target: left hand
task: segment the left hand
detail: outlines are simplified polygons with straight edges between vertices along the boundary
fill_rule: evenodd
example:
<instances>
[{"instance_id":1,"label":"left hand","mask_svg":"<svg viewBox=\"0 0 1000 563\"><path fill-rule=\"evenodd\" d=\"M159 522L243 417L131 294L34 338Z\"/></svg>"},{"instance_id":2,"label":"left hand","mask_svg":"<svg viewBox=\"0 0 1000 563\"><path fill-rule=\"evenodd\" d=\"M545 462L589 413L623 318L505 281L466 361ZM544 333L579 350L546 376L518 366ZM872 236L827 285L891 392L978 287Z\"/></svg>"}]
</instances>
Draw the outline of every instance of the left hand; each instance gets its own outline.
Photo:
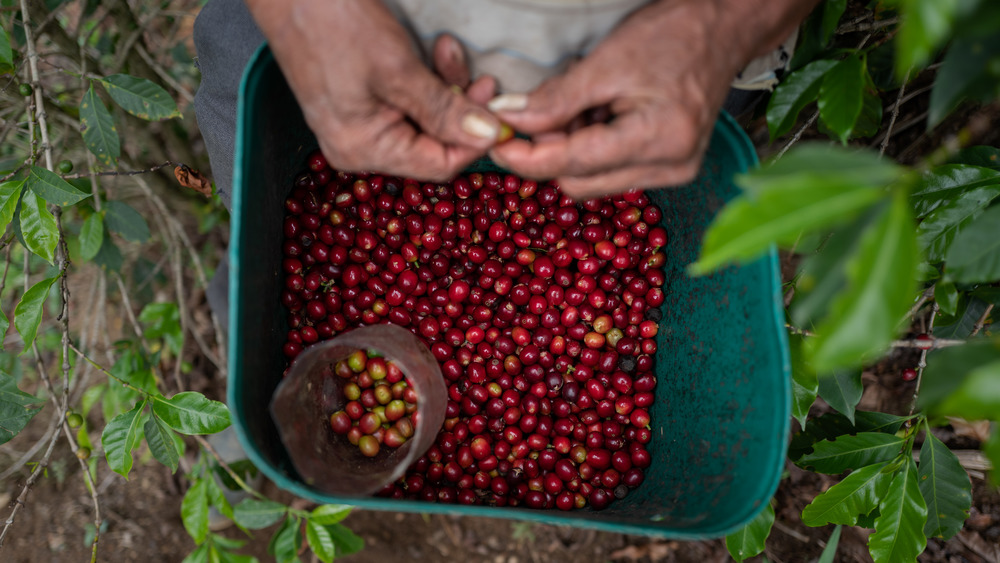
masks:
<instances>
[{"instance_id":1,"label":"left hand","mask_svg":"<svg viewBox=\"0 0 1000 563\"><path fill-rule=\"evenodd\" d=\"M513 140L491 149L491 158L521 176L556 179L566 194L576 198L594 197L636 188L683 184L697 175L719 110L737 72L755 56L779 45L817 0L659 0L635 12L589 54L563 75L551 78L531 94L499 96L489 106L517 131L532 135L532 141ZM613 118L610 122L593 124L567 132L567 126L584 111L608 105Z\"/></svg>"}]
</instances>

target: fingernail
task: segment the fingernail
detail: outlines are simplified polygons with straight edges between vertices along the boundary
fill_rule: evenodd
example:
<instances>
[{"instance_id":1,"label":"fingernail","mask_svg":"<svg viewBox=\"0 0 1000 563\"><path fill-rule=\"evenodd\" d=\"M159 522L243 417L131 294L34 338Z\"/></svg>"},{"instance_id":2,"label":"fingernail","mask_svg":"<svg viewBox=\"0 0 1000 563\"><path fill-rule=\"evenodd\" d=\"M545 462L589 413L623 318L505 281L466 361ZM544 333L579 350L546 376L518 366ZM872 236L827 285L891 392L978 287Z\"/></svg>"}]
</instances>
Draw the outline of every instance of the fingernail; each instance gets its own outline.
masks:
<instances>
[{"instance_id":1,"label":"fingernail","mask_svg":"<svg viewBox=\"0 0 1000 563\"><path fill-rule=\"evenodd\" d=\"M523 110L527 107L528 99L525 94L502 94L489 101L487 105L488 109L495 112L500 111L518 111Z\"/></svg>"},{"instance_id":2,"label":"fingernail","mask_svg":"<svg viewBox=\"0 0 1000 563\"><path fill-rule=\"evenodd\" d=\"M499 133L499 128L498 124L487 119L477 113L471 112L462 117L461 127L465 133L483 139L496 139Z\"/></svg>"}]
</instances>

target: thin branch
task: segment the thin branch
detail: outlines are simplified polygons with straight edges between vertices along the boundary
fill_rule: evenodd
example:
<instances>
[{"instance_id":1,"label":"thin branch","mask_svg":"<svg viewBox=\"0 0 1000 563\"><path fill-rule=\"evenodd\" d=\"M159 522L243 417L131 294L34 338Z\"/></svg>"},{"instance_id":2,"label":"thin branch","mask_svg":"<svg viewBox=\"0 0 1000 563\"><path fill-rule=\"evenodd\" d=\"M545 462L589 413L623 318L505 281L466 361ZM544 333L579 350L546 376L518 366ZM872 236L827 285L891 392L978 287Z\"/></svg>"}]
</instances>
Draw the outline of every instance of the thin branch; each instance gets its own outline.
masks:
<instances>
[{"instance_id":1,"label":"thin branch","mask_svg":"<svg viewBox=\"0 0 1000 563\"><path fill-rule=\"evenodd\" d=\"M888 18L884 20L865 22L871 15L867 15L860 18L863 21L849 22L837 28L835 33L839 35L850 33L865 31L873 31L890 27L896 24L900 21L898 17Z\"/></svg>"},{"instance_id":2,"label":"thin branch","mask_svg":"<svg viewBox=\"0 0 1000 563\"><path fill-rule=\"evenodd\" d=\"M800 140L805 131L815 123L819 116L819 112L817 109L813 114L796 132L793 136L782 148L777 154L774 159L775 161L779 159L796 143Z\"/></svg>"},{"instance_id":3,"label":"thin branch","mask_svg":"<svg viewBox=\"0 0 1000 563\"><path fill-rule=\"evenodd\" d=\"M194 96L181 84L176 80L159 64L151 57L144 46L140 45L136 47L136 51L153 70L159 77L176 91L189 103L194 103Z\"/></svg>"},{"instance_id":4,"label":"thin branch","mask_svg":"<svg viewBox=\"0 0 1000 563\"><path fill-rule=\"evenodd\" d=\"M912 416L915 410L921 386L923 373L926 366L926 358L930 349L925 348L921 352L920 359L918 365L916 383L908 415ZM939 308L938 304L935 302L932 309L926 330L926 334L931 334L933 330L934 324ZM911 421L907 421L907 427L909 427ZM937 342L936 338L933 342Z\"/></svg>"},{"instance_id":5,"label":"thin branch","mask_svg":"<svg viewBox=\"0 0 1000 563\"><path fill-rule=\"evenodd\" d=\"M899 113L900 102L905 93L906 85L912 70L912 66L905 74L894 104L889 124L880 147L879 153L880 157L884 155L891 137L893 128L898 117Z\"/></svg>"},{"instance_id":6,"label":"thin branch","mask_svg":"<svg viewBox=\"0 0 1000 563\"><path fill-rule=\"evenodd\" d=\"M72 179L91 178L97 176L133 176L146 174L158 171L169 166L181 166L182 163L167 161L164 163L140 170L120 171L91 172L63 175L61 177L67 180Z\"/></svg>"},{"instance_id":7,"label":"thin branch","mask_svg":"<svg viewBox=\"0 0 1000 563\"><path fill-rule=\"evenodd\" d=\"M970 338L975 336L982 330L994 307L994 304L990 303L986 308L983 313L977 321L970 335Z\"/></svg>"}]
</instances>

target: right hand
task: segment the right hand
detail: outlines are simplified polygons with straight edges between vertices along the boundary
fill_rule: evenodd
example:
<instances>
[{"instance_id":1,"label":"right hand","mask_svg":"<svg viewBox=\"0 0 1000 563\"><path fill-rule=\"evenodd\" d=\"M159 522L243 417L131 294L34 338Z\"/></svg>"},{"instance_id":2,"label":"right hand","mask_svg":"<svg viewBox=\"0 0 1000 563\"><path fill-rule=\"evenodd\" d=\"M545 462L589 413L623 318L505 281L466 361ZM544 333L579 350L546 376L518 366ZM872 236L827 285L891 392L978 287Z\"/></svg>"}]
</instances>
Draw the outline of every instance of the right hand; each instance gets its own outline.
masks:
<instances>
[{"instance_id":1,"label":"right hand","mask_svg":"<svg viewBox=\"0 0 1000 563\"><path fill-rule=\"evenodd\" d=\"M480 80L470 86L468 95L454 90L422 63L407 33L380 0L247 0L248 7L264 33L309 125L318 138L320 148L332 167L347 171L373 171L434 181L447 181L492 147L500 132L500 121L482 106L492 85L492 80ZM435 60L449 82L463 88L469 77L458 70L465 65L458 42L450 38L435 46Z\"/></svg>"}]
</instances>

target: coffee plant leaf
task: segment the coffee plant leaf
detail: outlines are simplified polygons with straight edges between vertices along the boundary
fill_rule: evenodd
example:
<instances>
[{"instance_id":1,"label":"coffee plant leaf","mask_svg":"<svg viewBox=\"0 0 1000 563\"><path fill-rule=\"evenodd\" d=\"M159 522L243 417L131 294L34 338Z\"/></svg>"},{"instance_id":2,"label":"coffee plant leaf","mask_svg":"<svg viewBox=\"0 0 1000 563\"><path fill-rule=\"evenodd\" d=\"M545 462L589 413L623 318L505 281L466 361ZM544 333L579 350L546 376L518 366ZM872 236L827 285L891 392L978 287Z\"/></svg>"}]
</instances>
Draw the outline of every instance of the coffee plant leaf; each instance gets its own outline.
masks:
<instances>
[{"instance_id":1,"label":"coffee plant leaf","mask_svg":"<svg viewBox=\"0 0 1000 563\"><path fill-rule=\"evenodd\" d=\"M309 519L306 525L306 532L307 542L310 548L317 558L324 563L332 563L336 554L335 545L331 536L327 528Z\"/></svg>"},{"instance_id":2,"label":"coffee plant leaf","mask_svg":"<svg viewBox=\"0 0 1000 563\"><path fill-rule=\"evenodd\" d=\"M217 555L219 563L259 563L259 560L253 556L236 553L230 550L231 548L224 548L218 544L220 542L217 540L223 536L215 536L216 539L212 547L217 550Z\"/></svg>"},{"instance_id":3,"label":"coffee plant leaf","mask_svg":"<svg viewBox=\"0 0 1000 563\"><path fill-rule=\"evenodd\" d=\"M957 388L930 409L933 413L950 416L959 416L968 420L982 420L997 419L1000 414L1000 361L995 361L976 366L961 377L961 382Z\"/></svg>"},{"instance_id":4,"label":"coffee plant leaf","mask_svg":"<svg viewBox=\"0 0 1000 563\"><path fill-rule=\"evenodd\" d=\"M927 507L918 485L918 478L913 461L909 460L894 476L879 504L880 515L875 521L875 532L869 536L868 548L875 563L896 563L915 562L917 557L926 547L927 539L923 532L927 516Z\"/></svg>"},{"instance_id":5,"label":"coffee plant leaf","mask_svg":"<svg viewBox=\"0 0 1000 563\"><path fill-rule=\"evenodd\" d=\"M158 302L145 305L138 318L144 325L144 337L151 340L163 339L175 354L180 354L183 342L183 333L180 322L180 311L176 303L170 302Z\"/></svg>"},{"instance_id":6,"label":"coffee plant leaf","mask_svg":"<svg viewBox=\"0 0 1000 563\"><path fill-rule=\"evenodd\" d=\"M832 38L847 5L847 0L825 0L822 7L822 25L821 40L824 45L829 43Z\"/></svg>"},{"instance_id":7,"label":"coffee plant leaf","mask_svg":"<svg viewBox=\"0 0 1000 563\"><path fill-rule=\"evenodd\" d=\"M792 73L776 87L767 107L767 121L771 141L789 132L796 122L801 111L809 104L817 99L823 76L836 65L838 61L827 59L822 59L813 62Z\"/></svg>"},{"instance_id":8,"label":"coffee plant leaf","mask_svg":"<svg viewBox=\"0 0 1000 563\"><path fill-rule=\"evenodd\" d=\"M179 393L168 399L161 396L153 397L152 406L154 413L162 419L165 424L174 430L183 434L192 435L210 434L220 432L229 426L231 422L230 412L224 404L218 401L210 400L200 393L187 391Z\"/></svg>"},{"instance_id":9,"label":"coffee plant leaf","mask_svg":"<svg viewBox=\"0 0 1000 563\"><path fill-rule=\"evenodd\" d=\"M84 220L79 236L80 246L80 255L83 260L88 261L92 260L98 253L104 240L104 223L102 215L98 213L93 213Z\"/></svg>"},{"instance_id":10,"label":"coffee plant leaf","mask_svg":"<svg viewBox=\"0 0 1000 563\"><path fill-rule=\"evenodd\" d=\"M214 507L224 516L232 520L234 516L233 508L225 496L224 492L216 479L214 477L204 479L206 486L206 493L210 506Z\"/></svg>"},{"instance_id":11,"label":"coffee plant leaf","mask_svg":"<svg viewBox=\"0 0 1000 563\"><path fill-rule=\"evenodd\" d=\"M919 67L926 63L951 33L957 11L961 0L899 0L902 19L896 39L897 59L896 66L897 72L901 77L914 67Z\"/></svg>"},{"instance_id":12,"label":"coffee plant leaf","mask_svg":"<svg viewBox=\"0 0 1000 563\"><path fill-rule=\"evenodd\" d=\"M24 351L30 350L35 339L43 315L44 303L48 297L52 286L60 277L56 276L36 283L24 293L14 310L14 324L24 343Z\"/></svg>"},{"instance_id":13,"label":"coffee plant leaf","mask_svg":"<svg viewBox=\"0 0 1000 563\"><path fill-rule=\"evenodd\" d=\"M179 461L179 453L173 439L173 431L155 415L148 418L143 427L144 434L151 453L157 461L170 468L172 473L176 472Z\"/></svg>"},{"instance_id":14,"label":"coffee plant leaf","mask_svg":"<svg viewBox=\"0 0 1000 563\"><path fill-rule=\"evenodd\" d=\"M918 469L919 488L927 505L928 517L923 532L928 538L933 537L946 540L954 536L962 527L969 515L972 499L970 478L958 459L945 444L928 431L920 451L920 459Z\"/></svg>"},{"instance_id":15,"label":"coffee plant leaf","mask_svg":"<svg viewBox=\"0 0 1000 563\"><path fill-rule=\"evenodd\" d=\"M946 272L956 283L988 283L1000 278L1000 237L995 236L1000 230L1000 207L992 207L981 214L955 236L954 240L948 250L946 258Z\"/></svg>"},{"instance_id":16,"label":"coffee plant leaf","mask_svg":"<svg viewBox=\"0 0 1000 563\"><path fill-rule=\"evenodd\" d=\"M964 100L968 99L985 101L996 97L997 93L996 79L990 70L1000 59L1000 38L995 33L991 36L965 37L957 37L950 47L943 60L932 88L927 124L929 129L936 126Z\"/></svg>"},{"instance_id":17,"label":"coffee plant leaf","mask_svg":"<svg viewBox=\"0 0 1000 563\"><path fill-rule=\"evenodd\" d=\"M282 525L273 535L268 547L269 552L274 555L277 562L283 563L299 562L298 553L302 543L302 536L299 530L300 524L300 519L289 514Z\"/></svg>"},{"instance_id":18,"label":"coffee plant leaf","mask_svg":"<svg viewBox=\"0 0 1000 563\"><path fill-rule=\"evenodd\" d=\"M322 525L329 525L337 523L346 518L350 513L353 507L348 505L330 504L326 504L316 507L309 515L310 520Z\"/></svg>"},{"instance_id":19,"label":"coffee plant leaf","mask_svg":"<svg viewBox=\"0 0 1000 563\"><path fill-rule=\"evenodd\" d=\"M48 203L62 207L69 206L87 198L91 195L78 189L48 169L32 165L25 181L25 187L44 199Z\"/></svg>"},{"instance_id":20,"label":"coffee plant leaf","mask_svg":"<svg viewBox=\"0 0 1000 563\"><path fill-rule=\"evenodd\" d=\"M955 312L952 316L945 313L938 316L933 332L934 337L945 338L959 339L969 337L983 314L989 306L989 303L971 295L960 292L956 306Z\"/></svg>"},{"instance_id":21,"label":"coffee plant leaf","mask_svg":"<svg viewBox=\"0 0 1000 563\"><path fill-rule=\"evenodd\" d=\"M181 515L184 528L197 545L204 543L208 535L209 529L209 509L205 478L199 478L194 481L183 497L181 505Z\"/></svg>"},{"instance_id":22,"label":"coffee plant leaf","mask_svg":"<svg viewBox=\"0 0 1000 563\"><path fill-rule=\"evenodd\" d=\"M139 212L124 202L111 200L105 203L105 207L103 211L105 215L104 219L107 229L118 234L128 241L142 243L147 241L150 237L150 231L146 221Z\"/></svg>"},{"instance_id":23,"label":"coffee plant leaf","mask_svg":"<svg viewBox=\"0 0 1000 563\"><path fill-rule=\"evenodd\" d=\"M92 83L81 100L79 107L79 116L83 140L88 149L96 158L98 163L105 168L112 168L116 166L121 153L120 140L112 116L110 112L96 93Z\"/></svg>"},{"instance_id":24,"label":"coffee plant leaf","mask_svg":"<svg viewBox=\"0 0 1000 563\"><path fill-rule=\"evenodd\" d=\"M36 414L42 410L43 401L38 398L19 389L16 384L16 380L5 372L0 371L0 444L4 444L20 433Z\"/></svg>"},{"instance_id":25,"label":"coffee plant leaf","mask_svg":"<svg viewBox=\"0 0 1000 563\"><path fill-rule=\"evenodd\" d=\"M986 168L1000 172L1000 148L989 146L973 146L962 149L948 160L953 164L961 164Z\"/></svg>"},{"instance_id":26,"label":"coffee plant leaf","mask_svg":"<svg viewBox=\"0 0 1000 563\"><path fill-rule=\"evenodd\" d=\"M855 255L846 265L848 289L837 297L831 305L828 317L816 327L816 337L810 341L808 349L812 365L820 375L839 369L854 367L881 352L888 347L899 328L899 322L910 306L916 289L915 276L917 265L920 261L915 232L916 225L903 190L897 190L881 216L863 235Z\"/></svg>"},{"instance_id":27,"label":"coffee plant leaf","mask_svg":"<svg viewBox=\"0 0 1000 563\"><path fill-rule=\"evenodd\" d=\"M733 533L726 536L725 543L731 557L737 561L741 561L757 555L763 552L766 540L770 533L775 517L773 508L768 501L762 510L749 522L745 526Z\"/></svg>"},{"instance_id":28,"label":"coffee plant leaf","mask_svg":"<svg viewBox=\"0 0 1000 563\"><path fill-rule=\"evenodd\" d=\"M995 426L987 441L982 444L982 451L991 462L992 468L989 474L990 481L993 486L1000 486L1000 427Z\"/></svg>"},{"instance_id":29,"label":"coffee plant leaf","mask_svg":"<svg viewBox=\"0 0 1000 563\"><path fill-rule=\"evenodd\" d=\"M6 74L12 72L14 69L13 52L11 46L10 36L3 27L0 27L0 74Z\"/></svg>"},{"instance_id":30,"label":"coffee plant leaf","mask_svg":"<svg viewBox=\"0 0 1000 563\"><path fill-rule=\"evenodd\" d=\"M880 500L884 495L892 479L892 474L882 472L887 463L864 466L853 472L826 491L815 497L803 510L801 518L803 523L812 527L823 526L829 524L856 525L859 515L866 514L878 507Z\"/></svg>"},{"instance_id":31,"label":"coffee plant leaf","mask_svg":"<svg viewBox=\"0 0 1000 563\"><path fill-rule=\"evenodd\" d=\"M59 233L56 220L52 213L48 210L44 199L36 194L26 192L21 199L21 206L18 224L23 237L23 241L27 249L53 265L55 249L59 239Z\"/></svg>"},{"instance_id":32,"label":"coffee plant leaf","mask_svg":"<svg viewBox=\"0 0 1000 563\"><path fill-rule=\"evenodd\" d=\"M838 412L842 414L853 424L855 420L855 408L860 400L863 390L860 370L837 370L831 374L820 376L818 384L819 396Z\"/></svg>"},{"instance_id":33,"label":"coffee plant leaf","mask_svg":"<svg viewBox=\"0 0 1000 563\"><path fill-rule=\"evenodd\" d=\"M805 361L802 349L803 336L791 334L789 338L789 346L792 370L792 415L799 423L802 428L806 427L808 413L818 394L818 380L815 372Z\"/></svg>"},{"instance_id":34,"label":"coffee plant leaf","mask_svg":"<svg viewBox=\"0 0 1000 563\"><path fill-rule=\"evenodd\" d=\"M934 298L939 307L941 312L947 315L956 315L959 298L959 293L954 283L949 280L942 280L935 285L934 290Z\"/></svg>"},{"instance_id":35,"label":"coffee plant leaf","mask_svg":"<svg viewBox=\"0 0 1000 563\"><path fill-rule=\"evenodd\" d=\"M13 219L23 191L24 180L19 180L0 183L0 233L6 232L7 227Z\"/></svg>"},{"instance_id":36,"label":"coffee plant leaf","mask_svg":"<svg viewBox=\"0 0 1000 563\"><path fill-rule=\"evenodd\" d=\"M790 150L780 159L771 161L758 170L736 176L735 181L744 192L755 195L768 190L779 188L788 188L806 185L813 187L827 186L845 189L865 187L882 188L905 177L906 169L890 161L880 159L877 153L817 143L803 143Z\"/></svg>"},{"instance_id":37,"label":"coffee plant leaf","mask_svg":"<svg viewBox=\"0 0 1000 563\"><path fill-rule=\"evenodd\" d=\"M181 116L175 102L164 88L148 80L124 74L116 74L104 78L100 80L113 100L125 111L141 119L155 121L177 117Z\"/></svg>"},{"instance_id":38,"label":"coffee plant leaf","mask_svg":"<svg viewBox=\"0 0 1000 563\"><path fill-rule=\"evenodd\" d=\"M208 543L203 543L199 545L183 559L181 563L209 563L210 559L210 553L213 546Z\"/></svg>"},{"instance_id":39,"label":"coffee plant leaf","mask_svg":"<svg viewBox=\"0 0 1000 563\"><path fill-rule=\"evenodd\" d=\"M123 256L120 250L111 238L109 233L104 229L103 239L97 253L93 258L93 262L106 272L116 272L120 271L124 262Z\"/></svg>"},{"instance_id":40,"label":"coffee plant leaf","mask_svg":"<svg viewBox=\"0 0 1000 563\"><path fill-rule=\"evenodd\" d=\"M233 507L233 520L242 527L250 529L258 529L265 528L277 522L286 515L288 510L286 506L275 501L251 499L245 499Z\"/></svg>"},{"instance_id":41,"label":"coffee plant leaf","mask_svg":"<svg viewBox=\"0 0 1000 563\"><path fill-rule=\"evenodd\" d=\"M842 529L841 525L836 525L828 540L817 562L818 563L834 563L838 547Z\"/></svg>"},{"instance_id":42,"label":"coffee plant leaf","mask_svg":"<svg viewBox=\"0 0 1000 563\"><path fill-rule=\"evenodd\" d=\"M359 552L364 548L364 540L355 534L348 528L342 524L336 523L327 527L336 547L336 552L338 556L344 556Z\"/></svg>"},{"instance_id":43,"label":"coffee plant leaf","mask_svg":"<svg viewBox=\"0 0 1000 563\"><path fill-rule=\"evenodd\" d=\"M109 421L102 432L102 448L104 449L108 465L114 471L127 479L133 464L132 452L138 445L142 437L141 414L146 405L146 401L141 401L130 410L116 416Z\"/></svg>"},{"instance_id":44,"label":"coffee plant leaf","mask_svg":"<svg viewBox=\"0 0 1000 563\"><path fill-rule=\"evenodd\" d=\"M936 208L946 203L960 199L963 195L981 188L991 189L995 192L1000 184L1000 172L987 167L965 164L946 164L937 167L919 177L911 193L913 206L915 215L922 218L933 212Z\"/></svg>"},{"instance_id":45,"label":"coffee plant leaf","mask_svg":"<svg viewBox=\"0 0 1000 563\"><path fill-rule=\"evenodd\" d=\"M862 467L892 460L901 452L906 439L892 434L873 432L863 432L855 435L841 436L833 440L824 440L813 445L813 452L805 455L796 461L797 465L819 473L838 474L848 470L856 470Z\"/></svg>"},{"instance_id":46,"label":"coffee plant leaf","mask_svg":"<svg viewBox=\"0 0 1000 563\"><path fill-rule=\"evenodd\" d=\"M865 90L868 79L864 60L857 54L852 54L839 62L825 74L819 89L818 106L822 122L834 133L834 137L846 144L852 133L863 108Z\"/></svg>"}]
</instances>

